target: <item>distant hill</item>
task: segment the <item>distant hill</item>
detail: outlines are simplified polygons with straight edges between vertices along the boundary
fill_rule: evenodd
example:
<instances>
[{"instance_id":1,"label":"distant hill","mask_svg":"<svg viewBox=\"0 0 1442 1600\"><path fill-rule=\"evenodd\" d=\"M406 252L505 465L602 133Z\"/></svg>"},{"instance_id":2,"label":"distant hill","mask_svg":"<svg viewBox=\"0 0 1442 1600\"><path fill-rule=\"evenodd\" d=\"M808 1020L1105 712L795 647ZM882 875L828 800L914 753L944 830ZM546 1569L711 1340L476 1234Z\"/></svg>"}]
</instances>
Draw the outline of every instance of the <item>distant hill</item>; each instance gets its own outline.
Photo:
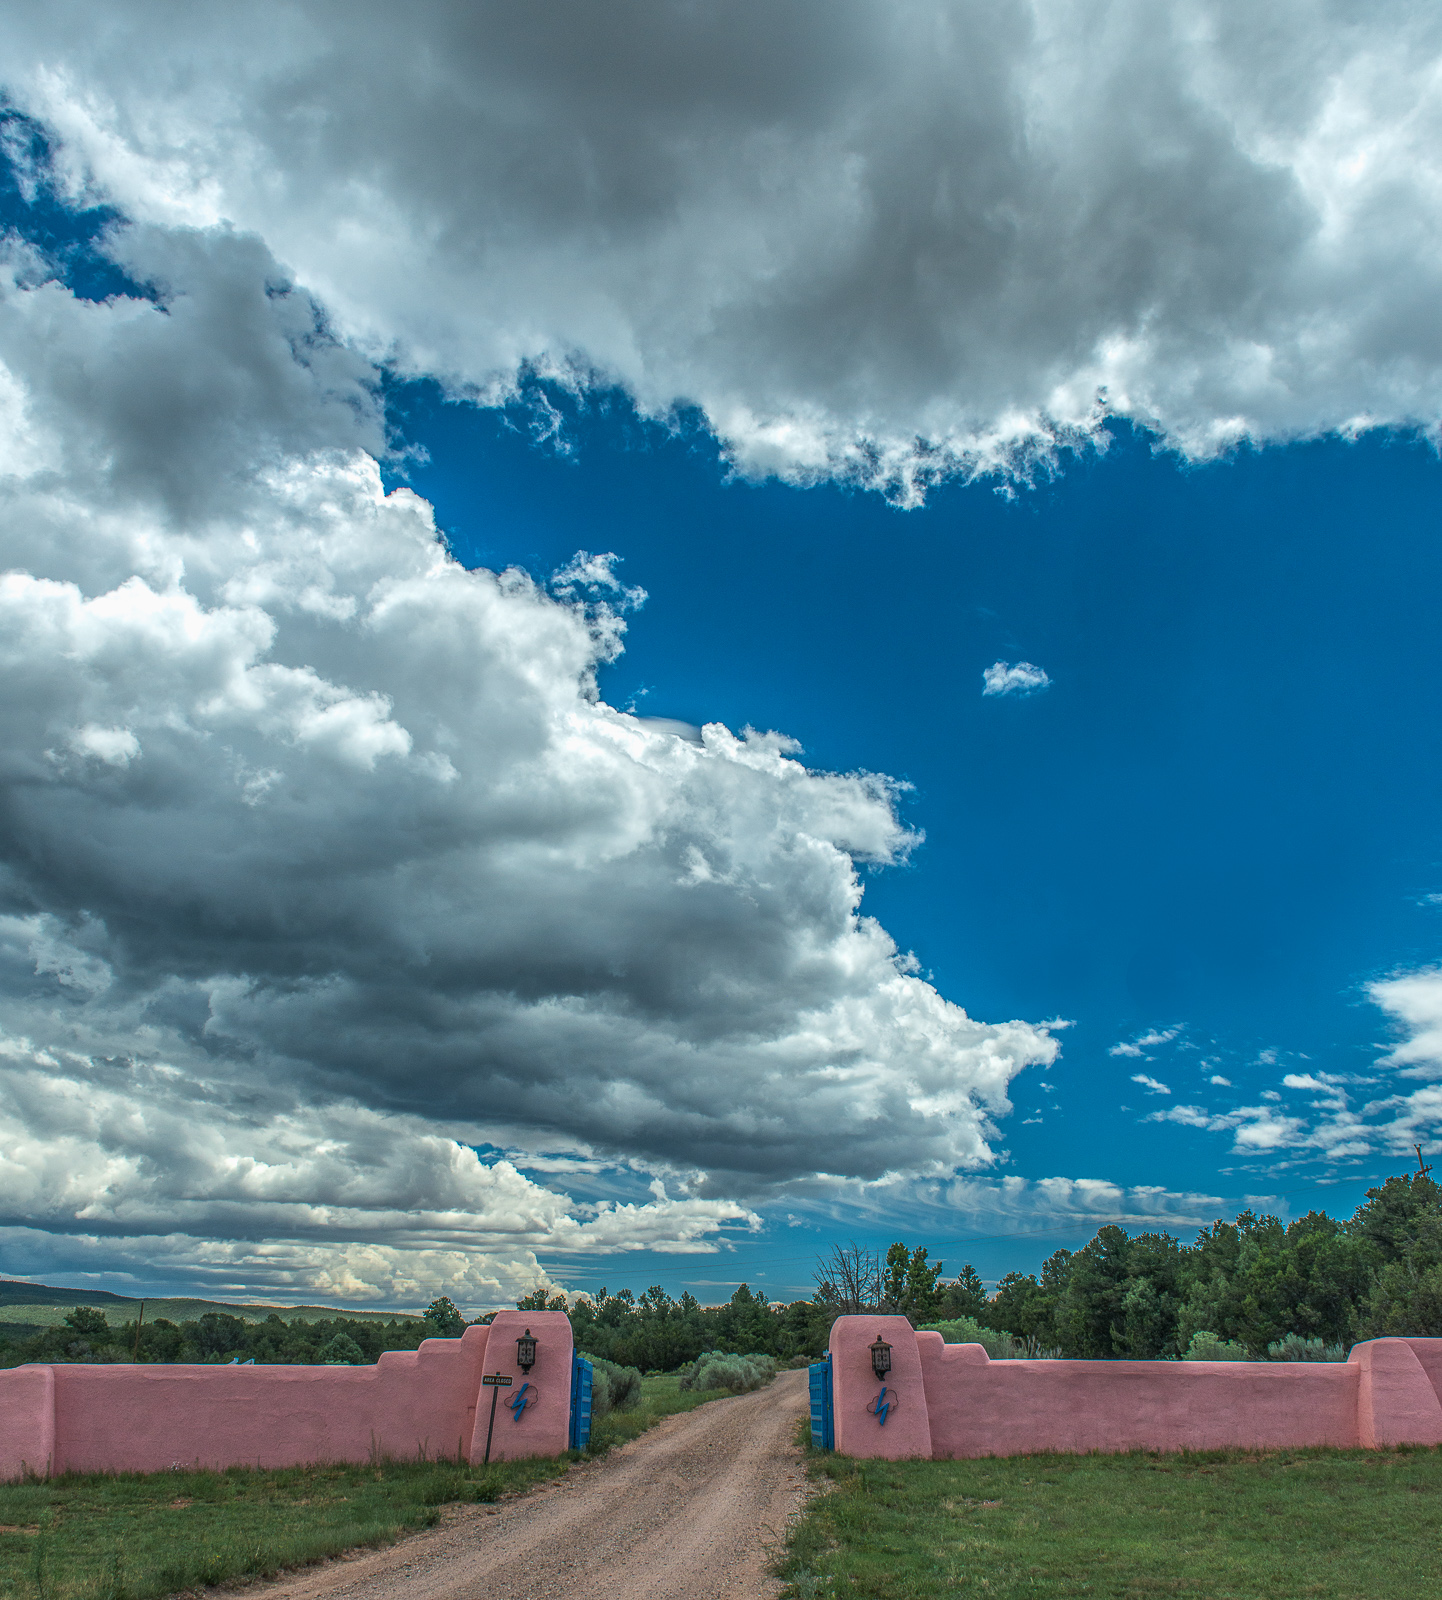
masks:
<instances>
[{"instance_id":1,"label":"distant hill","mask_svg":"<svg viewBox=\"0 0 1442 1600\"><path fill-rule=\"evenodd\" d=\"M91 1305L99 1308L107 1304L134 1304L138 1302L104 1291L55 1288L22 1281L0 1279L0 1306L19 1305L47 1305L62 1306Z\"/></svg>"},{"instance_id":2,"label":"distant hill","mask_svg":"<svg viewBox=\"0 0 1442 1600\"><path fill-rule=\"evenodd\" d=\"M67 1311L82 1304L102 1311L113 1325L136 1318L142 1298L121 1296L107 1291L61 1288L14 1280L0 1280L0 1325L22 1324L37 1328L60 1325ZM258 1323L274 1313L287 1322L301 1318L312 1320L340 1316L386 1321L392 1318L419 1317L420 1311L380 1311L318 1306L294 1306L216 1302L197 1298L144 1298L146 1321L163 1317L176 1322L192 1320L207 1312L220 1312Z\"/></svg>"}]
</instances>

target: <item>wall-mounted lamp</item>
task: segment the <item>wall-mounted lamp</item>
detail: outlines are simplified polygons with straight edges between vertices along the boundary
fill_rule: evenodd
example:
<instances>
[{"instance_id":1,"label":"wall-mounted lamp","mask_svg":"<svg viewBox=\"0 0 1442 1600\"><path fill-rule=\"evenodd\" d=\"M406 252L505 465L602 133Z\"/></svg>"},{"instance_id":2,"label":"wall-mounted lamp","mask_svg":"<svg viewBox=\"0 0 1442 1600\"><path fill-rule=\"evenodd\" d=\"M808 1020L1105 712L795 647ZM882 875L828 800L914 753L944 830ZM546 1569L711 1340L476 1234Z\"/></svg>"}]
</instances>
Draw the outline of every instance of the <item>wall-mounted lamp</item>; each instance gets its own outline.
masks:
<instances>
[{"instance_id":1,"label":"wall-mounted lamp","mask_svg":"<svg viewBox=\"0 0 1442 1600\"><path fill-rule=\"evenodd\" d=\"M884 1380L892 1365L892 1347L879 1336L870 1348L873 1370L878 1380Z\"/></svg>"},{"instance_id":2,"label":"wall-mounted lamp","mask_svg":"<svg viewBox=\"0 0 1442 1600\"><path fill-rule=\"evenodd\" d=\"M537 1341L527 1327L524 1334L516 1339L517 1357L517 1363L523 1373L528 1374L534 1364L535 1360Z\"/></svg>"}]
</instances>

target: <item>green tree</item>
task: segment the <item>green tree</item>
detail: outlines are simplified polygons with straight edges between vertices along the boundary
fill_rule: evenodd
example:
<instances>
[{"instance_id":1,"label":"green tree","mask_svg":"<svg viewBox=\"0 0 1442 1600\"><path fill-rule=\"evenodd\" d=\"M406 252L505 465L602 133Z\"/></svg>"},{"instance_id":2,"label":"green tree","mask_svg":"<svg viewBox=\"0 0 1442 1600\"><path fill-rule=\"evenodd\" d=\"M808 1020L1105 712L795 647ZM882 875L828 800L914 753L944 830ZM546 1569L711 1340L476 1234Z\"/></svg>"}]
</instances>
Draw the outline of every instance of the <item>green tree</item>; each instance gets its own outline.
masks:
<instances>
[{"instance_id":1,"label":"green tree","mask_svg":"<svg viewBox=\"0 0 1442 1600\"><path fill-rule=\"evenodd\" d=\"M945 1286L941 1293L940 1316L949 1319L970 1317L983 1321L987 1303L985 1289L981 1279L972 1265L967 1262L955 1280Z\"/></svg>"},{"instance_id":2,"label":"green tree","mask_svg":"<svg viewBox=\"0 0 1442 1600\"><path fill-rule=\"evenodd\" d=\"M64 1322L78 1337L97 1345L111 1342L112 1332L104 1314L91 1307L80 1306L65 1315Z\"/></svg>"},{"instance_id":3,"label":"green tree","mask_svg":"<svg viewBox=\"0 0 1442 1600\"><path fill-rule=\"evenodd\" d=\"M892 1244L887 1252L881 1272L880 1294L883 1310L892 1313L902 1313L905 1304L907 1284L911 1261L911 1249L903 1242L899 1241Z\"/></svg>"},{"instance_id":4,"label":"green tree","mask_svg":"<svg viewBox=\"0 0 1442 1600\"><path fill-rule=\"evenodd\" d=\"M1176 1324L1175 1316L1169 1313L1168 1301L1159 1292L1149 1277L1137 1276L1130 1281L1122 1300L1122 1317L1120 1329L1113 1329L1113 1344L1123 1356L1139 1360L1155 1359L1165 1353L1172 1353Z\"/></svg>"},{"instance_id":5,"label":"green tree","mask_svg":"<svg viewBox=\"0 0 1442 1600\"><path fill-rule=\"evenodd\" d=\"M927 1247L921 1246L912 1252L905 1283L905 1314L914 1321L934 1316L939 1310L943 1297L937 1287L943 1271L943 1264L939 1262L933 1266L929 1264Z\"/></svg>"},{"instance_id":6,"label":"green tree","mask_svg":"<svg viewBox=\"0 0 1442 1600\"><path fill-rule=\"evenodd\" d=\"M317 1352L317 1361L326 1364L365 1364L366 1356L358 1343L346 1333L340 1332L327 1341Z\"/></svg>"},{"instance_id":7,"label":"green tree","mask_svg":"<svg viewBox=\"0 0 1442 1600\"><path fill-rule=\"evenodd\" d=\"M1111 1332L1123 1319L1123 1302L1129 1282L1130 1241L1124 1230L1115 1225L1107 1225L1071 1259L1066 1287L1053 1314L1063 1354L1082 1359L1109 1359L1118 1355Z\"/></svg>"},{"instance_id":8,"label":"green tree","mask_svg":"<svg viewBox=\"0 0 1442 1600\"><path fill-rule=\"evenodd\" d=\"M1353 1218L1348 1230L1368 1251L1374 1261L1373 1280L1357 1319L1366 1336L1442 1337L1442 1188L1422 1173L1389 1178L1381 1187L1367 1191L1367 1200Z\"/></svg>"},{"instance_id":9,"label":"green tree","mask_svg":"<svg viewBox=\"0 0 1442 1600\"><path fill-rule=\"evenodd\" d=\"M1381 1186L1367 1191L1367 1199L1354 1215L1346 1230L1372 1247L1381 1262L1399 1261L1415 1253L1420 1245L1436 1248L1436 1226L1442 1211L1442 1188L1428 1176L1417 1172L1388 1178Z\"/></svg>"},{"instance_id":10,"label":"green tree","mask_svg":"<svg viewBox=\"0 0 1442 1600\"><path fill-rule=\"evenodd\" d=\"M424 1314L423 1320L432 1331L429 1337L456 1338L463 1334L466 1324L462 1315L448 1297L439 1297L431 1303Z\"/></svg>"},{"instance_id":11,"label":"green tree","mask_svg":"<svg viewBox=\"0 0 1442 1600\"><path fill-rule=\"evenodd\" d=\"M516 1302L516 1309L526 1311L530 1310L565 1311L569 1308L565 1293L548 1291L546 1285L537 1285L535 1288Z\"/></svg>"},{"instance_id":12,"label":"green tree","mask_svg":"<svg viewBox=\"0 0 1442 1600\"><path fill-rule=\"evenodd\" d=\"M889 1248L882 1268L880 1292L883 1309L893 1313L905 1315L914 1321L933 1317L939 1309L942 1298L936 1287L943 1270L942 1264L929 1265L927 1247L910 1248L899 1240Z\"/></svg>"},{"instance_id":13,"label":"green tree","mask_svg":"<svg viewBox=\"0 0 1442 1600\"><path fill-rule=\"evenodd\" d=\"M227 1362L235 1355L245 1356L249 1337L249 1326L241 1319L225 1313L206 1312L192 1324L187 1324L188 1342L195 1350L199 1359L208 1362Z\"/></svg>"}]
</instances>

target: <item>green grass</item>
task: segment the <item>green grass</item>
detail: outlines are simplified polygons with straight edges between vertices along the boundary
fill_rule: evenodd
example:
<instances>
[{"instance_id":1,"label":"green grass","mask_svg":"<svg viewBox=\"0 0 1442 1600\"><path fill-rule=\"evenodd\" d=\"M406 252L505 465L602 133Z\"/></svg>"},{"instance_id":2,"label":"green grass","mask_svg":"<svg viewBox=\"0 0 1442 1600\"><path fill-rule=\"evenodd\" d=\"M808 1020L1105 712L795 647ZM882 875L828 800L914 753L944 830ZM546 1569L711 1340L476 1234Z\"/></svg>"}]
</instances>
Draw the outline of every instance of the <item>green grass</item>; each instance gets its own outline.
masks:
<instances>
[{"instance_id":1,"label":"green grass","mask_svg":"<svg viewBox=\"0 0 1442 1600\"><path fill-rule=\"evenodd\" d=\"M886 1600L971 1596L999 1599L1085 1596L1119 1600L1188 1595L1203 1600L1411 1600L1437 1594L1442 1502L1442 1450L1226 1452L1193 1455L1041 1456L949 1462L861 1462L813 1453L812 1468L824 1490L794 1527L781 1569L791 1600L839 1596Z\"/></svg>"},{"instance_id":2,"label":"green grass","mask_svg":"<svg viewBox=\"0 0 1442 1600\"><path fill-rule=\"evenodd\" d=\"M70 1475L47 1481L0 1484L0 1600L150 1600L196 1586L272 1574L359 1546L387 1544L402 1534L435 1524L442 1504L496 1499L563 1472L578 1455L473 1467L450 1462L323 1466L275 1470L175 1471L146 1475ZM665 1416L719 1397L680 1392L678 1375L645 1378L640 1407L598 1420L587 1456L597 1456L641 1433Z\"/></svg>"},{"instance_id":3,"label":"green grass","mask_svg":"<svg viewBox=\"0 0 1442 1600\"><path fill-rule=\"evenodd\" d=\"M501 1463L485 1469L446 1463L387 1463L376 1466L338 1465L277 1470L235 1469L224 1472L176 1471L146 1475L67 1475L53 1480L0 1485L0 1597L18 1600L138 1600L311 1562L359 1545L381 1544L437 1521L442 1503L490 1499L564 1470L566 1461Z\"/></svg>"}]
</instances>

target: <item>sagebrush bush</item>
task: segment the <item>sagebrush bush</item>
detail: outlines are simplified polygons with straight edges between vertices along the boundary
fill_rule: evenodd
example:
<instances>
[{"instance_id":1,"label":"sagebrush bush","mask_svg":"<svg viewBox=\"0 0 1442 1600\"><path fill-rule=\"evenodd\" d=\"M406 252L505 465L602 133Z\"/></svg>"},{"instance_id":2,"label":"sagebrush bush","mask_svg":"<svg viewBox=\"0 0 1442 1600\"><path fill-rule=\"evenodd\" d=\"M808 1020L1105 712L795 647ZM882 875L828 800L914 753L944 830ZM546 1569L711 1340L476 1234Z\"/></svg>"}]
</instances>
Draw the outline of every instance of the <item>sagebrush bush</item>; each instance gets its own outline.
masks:
<instances>
[{"instance_id":1,"label":"sagebrush bush","mask_svg":"<svg viewBox=\"0 0 1442 1600\"><path fill-rule=\"evenodd\" d=\"M1340 1362L1347 1359L1347 1347L1342 1345L1327 1345L1320 1339L1310 1339L1296 1333L1288 1333L1282 1339L1268 1343L1267 1352L1270 1360L1283 1361Z\"/></svg>"},{"instance_id":2,"label":"sagebrush bush","mask_svg":"<svg viewBox=\"0 0 1442 1600\"><path fill-rule=\"evenodd\" d=\"M680 1389L702 1391L726 1389L734 1393L748 1392L765 1386L776 1376L776 1361L768 1355L754 1351L745 1355L715 1351L704 1353L682 1371Z\"/></svg>"},{"instance_id":3,"label":"sagebrush bush","mask_svg":"<svg viewBox=\"0 0 1442 1600\"><path fill-rule=\"evenodd\" d=\"M642 1374L637 1368L620 1365L581 1351L581 1357L591 1363L593 1370L592 1397L592 1420L601 1418L613 1411L633 1409L640 1401L642 1389Z\"/></svg>"},{"instance_id":4,"label":"sagebrush bush","mask_svg":"<svg viewBox=\"0 0 1442 1600\"><path fill-rule=\"evenodd\" d=\"M992 1359L1019 1359L1027 1355L1024 1346L1012 1334L983 1327L971 1317L922 1324L918 1331L936 1331L941 1333L947 1344L981 1344Z\"/></svg>"},{"instance_id":5,"label":"sagebrush bush","mask_svg":"<svg viewBox=\"0 0 1442 1600\"><path fill-rule=\"evenodd\" d=\"M1191 1361L1246 1361L1251 1359L1246 1345L1236 1341L1225 1340L1209 1330L1199 1330L1192 1336L1183 1359Z\"/></svg>"}]
</instances>

